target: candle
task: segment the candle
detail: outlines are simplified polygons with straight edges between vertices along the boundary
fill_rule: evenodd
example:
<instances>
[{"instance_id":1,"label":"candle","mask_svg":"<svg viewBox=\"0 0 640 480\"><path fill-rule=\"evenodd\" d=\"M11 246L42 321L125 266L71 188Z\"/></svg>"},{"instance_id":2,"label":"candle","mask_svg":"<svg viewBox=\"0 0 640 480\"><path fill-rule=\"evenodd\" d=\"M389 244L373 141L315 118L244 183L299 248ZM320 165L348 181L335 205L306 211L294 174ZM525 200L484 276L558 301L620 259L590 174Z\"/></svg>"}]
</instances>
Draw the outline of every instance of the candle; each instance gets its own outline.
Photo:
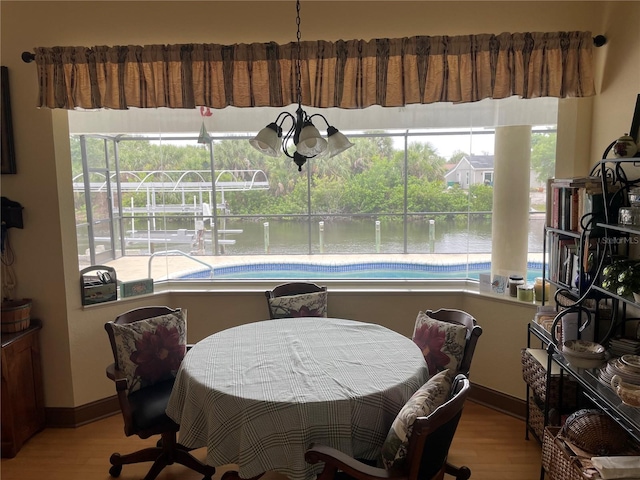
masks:
<instances>
[{"instance_id":1,"label":"candle","mask_svg":"<svg viewBox=\"0 0 640 480\"><path fill-rule=\"evenodd\" d=\"M543 281L542 277L535 277L534 290L535 301L541 302L543 293ZM550 285L548 282L544 282L544 296L545 302L550 302Z\"/></svg>"},{"instance_id":2,"label":"candle","mask_svg":"<svg viewBox=\"0 0 640 480\"><path fill-rule=\"evenodd\" d=\"M534 286L527 284L518 285L517 290L517 296L518 300L528 302L534 302Z\"/></svg>"}]
</instances>

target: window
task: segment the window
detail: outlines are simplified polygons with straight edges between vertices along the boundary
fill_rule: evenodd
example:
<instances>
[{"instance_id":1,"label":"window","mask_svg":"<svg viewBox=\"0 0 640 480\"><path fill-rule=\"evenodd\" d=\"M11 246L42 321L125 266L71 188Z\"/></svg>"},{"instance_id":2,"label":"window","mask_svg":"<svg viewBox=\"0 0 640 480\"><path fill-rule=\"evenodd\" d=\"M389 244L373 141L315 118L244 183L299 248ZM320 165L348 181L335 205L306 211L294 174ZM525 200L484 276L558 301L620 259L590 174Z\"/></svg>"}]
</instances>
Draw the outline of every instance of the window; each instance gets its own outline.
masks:
<instances>
[{"instance_id":1,"label":"window","mask_svg":"<svg viewBox=\"0 0 640 480\"><path fill-rule=\"evenodd\" d=\"M152 110L69 112L78 246L80 268L90 264L115 264L121 280L144 278L153 270L153 280L205 278L215 281L232 278L307 279L355 278L397 279L426 278L474 278L490 269L494 132L495 126L528 123L533 126L533 138L555 139L556 100L545 98L533 100L511 99L460 105L443 104L419 105L397 109L370 108L360 111L331 110L324 113L356 146L331 159L312 159L300 174L291 159L265 157L251 148L247 140L277 115L276 109L224 109L205 119L198 111ZM555 158L549 158L549 140L535 140L532 158L532 189L529 247L532 276L540 275L536 269L542 253L545 181ZM203 122L212 140L210 144L198 144L197 137Z\"/></svg>"}]
</instances>

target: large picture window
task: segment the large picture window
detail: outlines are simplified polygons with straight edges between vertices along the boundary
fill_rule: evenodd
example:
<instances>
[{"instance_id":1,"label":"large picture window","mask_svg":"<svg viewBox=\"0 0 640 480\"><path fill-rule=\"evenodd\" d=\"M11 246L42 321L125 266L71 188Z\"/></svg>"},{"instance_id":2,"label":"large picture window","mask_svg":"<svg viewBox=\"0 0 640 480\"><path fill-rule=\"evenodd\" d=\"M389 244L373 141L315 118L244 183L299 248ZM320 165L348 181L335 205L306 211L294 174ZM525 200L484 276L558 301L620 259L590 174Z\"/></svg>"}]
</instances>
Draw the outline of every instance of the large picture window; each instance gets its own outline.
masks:
<instances>
[{"instance_id":1,"label":"large picture window","mask_svg":"<svg viewBox=\"0 0 640 480\"><path fill-rule=\"evenodd\" d=\"M554 174L556 99L517 100L511 99L463 104L417 105L400 109L370 108L358 111L331 110L330 116L356 146L334 157L311 159L300 173L290 159L267 157L251 148L248 141L272 114L271 109L224 109L204 118L198 110L69 111L78 248L80 269L91 264L114 264L122 280L152 276L155 280L226 279L477 279L480 273L490 271L494 164L494 135L496 126L525 123L532 126L531 199L529 230L529 277L540 276L543 235L545 179ZM211 138L200 144L197 136L203 125Z\"/></svg>"}]
</instances>

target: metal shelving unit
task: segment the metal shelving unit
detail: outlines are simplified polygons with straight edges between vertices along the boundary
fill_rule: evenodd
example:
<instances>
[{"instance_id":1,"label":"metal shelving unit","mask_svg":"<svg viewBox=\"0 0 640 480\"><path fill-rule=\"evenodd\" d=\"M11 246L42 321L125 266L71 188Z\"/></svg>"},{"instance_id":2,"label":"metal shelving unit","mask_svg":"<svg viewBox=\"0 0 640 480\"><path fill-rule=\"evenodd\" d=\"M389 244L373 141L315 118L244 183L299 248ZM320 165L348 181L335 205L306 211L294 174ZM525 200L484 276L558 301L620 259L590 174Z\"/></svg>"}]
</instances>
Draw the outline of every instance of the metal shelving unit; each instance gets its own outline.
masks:
<instances>
[{"instance_id":1,"label":"metal shelving unit","mask_svg":"<svg viewBox=\"0 0 640 480\"><path fill-rule=\"evenodd\" d=\"M599 381L597 375L597 369L582 369L571 366L566 360L553 342L551 335L538 324L531 322L528 329L529 336L528 343L530 343L530 335L533 335L547 347L548 357L547 371L551 371L552 361L560 366L561 370L577 381L581 388L583 395L596 407L601 409L626 430L636 441L640 442L640 409L625 405L612 389ZM550 377L547 377L547 388L549 388ZM548 414L548 403L544 414Z\"/></svg>"},{"instance_id":2,"label":"metal shelving unit","mask_svg":"<svg viewBox=\"0 0 640 480\"><path fill-rule=\"evenodd\" d=\"M596 307L596 318L600 320L597 310L602 302L607 308L611 308L611 319L603 332L595 332L594 340L606 346L609 339L624 332L628 321L640 319L628 316L630 307L640 308L633 298L619 295L602 287L600 283L603 268L614 256L629 257L631 240L640 238L640 226L620 225L612 217L617 214L617 208L625 204L627 191L632 186L640 185L640 179L629 180L623 167L626 162L640 167L640 158L603 159L593 168L591 175L599 176L602 183L602 199L605 217L581 219L582 225L590 234L585 237L582 233L549 227L545 228L544 254L546 259L551 245L550 238L555 235L561 238L576 239L581 260L585 258L585 249L590 249L589 236L597 239L597 245L593 252L594 270L586 285L580 284L576 286L557 280L551 281L546 261L542 271L544 280L556 288L556 305L560 293L569 304L569 309L586 311L585 302L594 299ZM539 341L547 352L546 379L546 392L544 408L544 426L549 425L551 374L553 365L560 368L560 392L562 392L562 382L571 379L578 384L579 403L585 406L599 408L624 429L636 442L640 443L640 409L624 404L612 388L599 380L599 369L583 369L572 366L562 354L562 347L553 333L564 314L559 310L549 331L532 320L529 324L527 334L527 346L530 347L532 342ZM530 430L529 419L529 405L527 404L527 437ZM527 384L527 402L530 389ZM557 404L562 406L562 398ZM597 327L601 321L595 321Z\"/></svg>"}]
</instances>

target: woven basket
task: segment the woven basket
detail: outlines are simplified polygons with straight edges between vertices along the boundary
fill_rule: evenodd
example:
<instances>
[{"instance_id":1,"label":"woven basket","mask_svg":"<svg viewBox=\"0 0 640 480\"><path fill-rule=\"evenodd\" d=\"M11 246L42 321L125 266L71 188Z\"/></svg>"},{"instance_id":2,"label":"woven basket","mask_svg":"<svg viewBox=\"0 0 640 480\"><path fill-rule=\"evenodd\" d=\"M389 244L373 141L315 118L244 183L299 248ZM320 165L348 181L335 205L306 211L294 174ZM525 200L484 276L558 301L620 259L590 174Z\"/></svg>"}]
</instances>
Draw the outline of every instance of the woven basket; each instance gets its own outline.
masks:
<instances>
[{"instance_id":1,"label":"woven basket","mask_svg":"<svg viewBox=\"0 0 640 480\"><path fill-rule=\"evenodd\" d=\"M30 325L30 321L31 299L23 299L21 300L13 300L1 302L1 327L0 331L3 333L15 333L27 329Z\"/></svg>"},{"instance_id":2,"label":"woven basket","mask_svg":"<svg viewBox=\"0 0 640 480\"><path fill-rule=\"evenodd\" d=\"M584 480L592 477L587 477L584 473L580 462L580 458L574 455L572 451L565 444L561 436L555 436L551 450L551 455L549 469L549 476L551 480Z\"/></svg>"},{"instance_id":3,"label":"woven basket","mask_svg":"<svg viewBox=\"0 0 640 480\"><path fill-rule=\"evenodd\" d=\"M561 430L560 434L577 447L595 456L608 456L617 455L627 450L629 445L629 437L626 431L619 425L602 411L593 409L582 409L569 416Z\"/></svg>"},{"instance_id":4,"label":"woven basket","mask_svg":"<svg viewBox=\"0 0 640 480\"><path fill-rule=\"evenodd\" d=\"M535 399L531 396L528 403L529 421L529 426L540 441L542 442L544 430L544 415L543 411L536 403Z\"/></svg>"},{"instance_id":5,"label":"woven basket","mask_svg":"<svg viewBox=\"0 0 640 480\"><path fill-rule=\"evenodd\" d=\"M523 378L533 391L535 395L544 402L546 399L546 382L547 380L546 365L542 365L532 354L531 349L522 349L521 355L523 374ZM562 400L563 406L572 409L576 406L577 383L566 375L562 380ZM557 407L559 402L560 394L560 376L555 376L550 377L549 395L549 399L551 407Z\"/></svg>"}]
</instances>

